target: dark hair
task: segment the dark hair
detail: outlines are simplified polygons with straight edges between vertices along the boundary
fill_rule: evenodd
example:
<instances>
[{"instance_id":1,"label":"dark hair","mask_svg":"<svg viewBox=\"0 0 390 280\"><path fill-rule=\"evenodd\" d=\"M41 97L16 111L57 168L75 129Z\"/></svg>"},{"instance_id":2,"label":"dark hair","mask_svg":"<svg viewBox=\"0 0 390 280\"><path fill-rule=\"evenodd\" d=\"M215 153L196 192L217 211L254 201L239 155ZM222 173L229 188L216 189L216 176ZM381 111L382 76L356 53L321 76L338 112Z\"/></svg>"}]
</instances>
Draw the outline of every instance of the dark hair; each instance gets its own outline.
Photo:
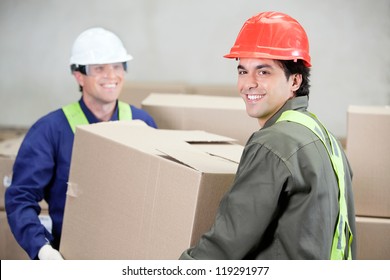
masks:
<instances>
[{"instance_id":1,"label":"dark hair","mask_svg":"<svg viewBox=\"0 0 390 280\"><path fill-rule=\"evenodd\" d=\"M299 88L295 93L296 96L309 96L310 88L310 79L309 81L310 73L310 68L306 66L305 65L302 59L295 62L292 60L278 60L280 64L284 70L285 75L287 79L292 75L297 74L301 74L302 76L302 82Z\"/></svg>"},{"instance_id":2,"label":"dark hair","mask_svg":"<svg viewBox=\"0 0 390 280\"><path fill-rule=\"evenodd\" d=\"M74 71L77 71L84 75L86 75L86 66L84 65L80 65L72 64L70 67L72 75ZM79 91L82 92L83 92L83 88L80 84L79 86Z\"/></svg>"}]
</instances>

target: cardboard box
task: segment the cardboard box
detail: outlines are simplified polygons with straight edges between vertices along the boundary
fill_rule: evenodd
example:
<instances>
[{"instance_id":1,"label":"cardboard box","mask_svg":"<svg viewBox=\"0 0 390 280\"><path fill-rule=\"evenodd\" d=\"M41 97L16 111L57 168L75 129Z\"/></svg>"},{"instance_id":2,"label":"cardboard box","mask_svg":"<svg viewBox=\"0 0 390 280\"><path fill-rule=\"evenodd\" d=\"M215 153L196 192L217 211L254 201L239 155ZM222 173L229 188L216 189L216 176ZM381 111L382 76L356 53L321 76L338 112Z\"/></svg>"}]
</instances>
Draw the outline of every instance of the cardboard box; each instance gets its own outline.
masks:
<instances>
[{"instance_id":1,"label":"cardboard box","mask_svg":"<svg viewBox=\"0 0 390 280\"><path fill-rule=\"evenodd\" d=\"M25 260L29 259L27 254L19 245L14 238L9 227L5 211L0 211L0 260Z\"/></svg>"},{"instance_id":2,"label":"cardboard box","mask_svg":"<svg viewBox=\"0 0 390 280\"><path fill-rule=\"evenodd\" d=\"M237 97L239 96L238 90L236 86L230 85L204 85L200 84L202 85L192 85L188 87L187 93L191 94L204 95L220 96ZM157 92L159 91L155 91L153 92Z\"/></svg>"},{"instance_id":3,"label":"cardboard box","mask_svg":"<svg viewBox=\"0 0 390 280\"><path fill-rule=\"evenodd\" d=\"M17 138L23 136L27 132L28 128L22 127L1 127L0 125L0 142L5 140L10 139Z\"/></svg>"},{"instance_id":4,"label":"cardboard box","mask_svg":"<svg viewBox=\"0 0 390 280\"><path fill-rule=\"evenodd\" d=\"M390 260L390 219L386 218L380 218L362 217L356 216L357 244L357 259L362 260Z\"/></svg>"},{"instance_id":5,"label":"cardboard box","mask_svg":"<svg viewBox=\"0 0 390 280\"><path fill-rule=\"evenodd\" d=\"M4 201L5 189L7 187L11 184L12 176L12 171L14 162L21 143L25 135L14 138L11 138L0 142L0 210L4 210L5 205Z\"/></svg>"},{"instance_id":6,"label":"cardboard box","mask_svg":"<svg viewBox=\"0 0 390 280\"><path fill-rule=\"evenodd\" d=\"M252 118L247 115L244 102L240 97L207 96L201 95L167 94L152 93L142 103L142 108L148 111L153 117L156 122L158 127L164 129L187 130L204 130L213 133L230 137L237 140L239 144L244 145L252 134L252 133L260 129L257 119Z\"/></svg>"},{"instance_id":7,"label":"cardboard box","mask_svg":"<svg viewBox=\"0 0 390 280\"><path fill-rule=\"evenodd\" d=\"M29 256L27 254L19 245L15 239L9 227L7 219L6 212L4 211L0 211L0 260L28 260ZM43 210L39 216L41 223L47 228L50 233L51 231L52 223L47 211L48 210Z\"/></svg>"},{"instance_id":8,"label":"cardboard box","mask_svg":"<svg viewBox=\"0 0 390 280\"><path fill-rule=\"evenodd\" d=\"M5 200L4 202L5 189L11 185L12 179L13 165L20 146L24 138L24 135L14 138L11 138L0 142L0 210L5 210ZM40 201L40 205L42 209L48 209L48 204L44 201Z\"/></svg>"},{"instance_id":9,"label":"cardboard box","mask_svg":"<svg viewBox=\"0 0 390 280\"><path fill-rule=\"evenodd\" d=\"M126 122L121 121L80 126L76 130L67 196L60 251L65 259L177 259L184 250L195 243L203 233L207 231L213 223L218 205L222 196L230 187L234 179L243 147L229 142L233 139L199 131L175 131L154 129L143 125L133 125L134 121Z\"/></svg>"},{"instance_id":10,"label":"cardboard box","mask_svg":"<svg viewBox=\"0 0 390 280\"><path fill-rule=\"evenodd\" d=\"M122 92L119 99L140 108L143 100L150 94L154 92L165 93L186 93L188 90L186 84L182 83L173 83L151 82L125 82Z\"/></svg>"},{"instance_id":11,"label":"cardboard box","mask_svg":"<svg viewBox=\"0 0 390 280\"><path fill-rule=\"evenodd\" d=\"M385 217L390 218L390 150L390 106L350 106L348 111L347 153L353 172L353 185L355 204L355 211L357 216Z\"/></svg>"}]
</instances>

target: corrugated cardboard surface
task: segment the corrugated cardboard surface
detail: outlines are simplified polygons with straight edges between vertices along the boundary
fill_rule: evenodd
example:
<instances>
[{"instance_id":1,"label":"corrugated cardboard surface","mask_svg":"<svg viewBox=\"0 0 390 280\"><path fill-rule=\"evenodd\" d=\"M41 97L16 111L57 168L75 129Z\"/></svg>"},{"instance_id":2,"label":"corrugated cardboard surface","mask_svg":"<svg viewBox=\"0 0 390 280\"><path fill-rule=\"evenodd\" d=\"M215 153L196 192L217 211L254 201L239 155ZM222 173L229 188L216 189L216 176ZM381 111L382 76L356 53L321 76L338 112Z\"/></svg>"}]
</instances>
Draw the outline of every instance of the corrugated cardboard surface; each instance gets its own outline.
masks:
<instances>
[{"instance_id":1,"label":"corrugated cardboard surface","mask_svg":"<svg viewBox=\"0 0 390 280\"><path fill-rule=\"evenodd\" d=\"M22 142L24 138L24 135L18 137L5 140L0 142L0 210L5 210L4 194L5 196L5 189L10 186L12 180L12 176L13 166L17 153ZM48 209L48 204L44 201L40 201L40 205L42 209Z\"/></svg>"},{"instance_id":2,"label":"corrugated cardboard surface","mask_svg":"<svg viewBox=\"0 0 390 280\"><path fill-rule=\"evenodd\" d=\"M390 107L368 106L350 106L348 113L347 153L353 172L353 183L356 215L362 216L383 217L390 218L390 138Z\"/></svg>"},{"instance_id":3,"label":"corrugated cardboard surface","mask_svg":"<svg viewBox=\"0 0 390 280\"><path fill-rule=\"evenodd\" d=\"M9 186L11 182L12 178L12 172L13 164L21 143L25 135L14 138L11 138L0 142L0 210L4 210L5 205L4 204L4 200L5 188Z\"/></svg>"},{"instance_id":4,"label":"corrugated cardboard surface","mask_svg":"<svg viewBox=\"0 0 390 280\"><path fill-rule=\"evenodd\" d=\"M4 211L0 211L0 260L27 260L30 258L27 254L19 245L15 239L9 227L7 219L6 212ZM42 224L47 228L50 233L51 231L51 220L48 214L47 210L43 210L39 216Z\"/></svg>"},{"instance_id":5,"label":"corrugated cardboard surface","mask_svg":"<svg viewBox=\"0 0 390 280\"><path fill-rule=\"evenodd\" d=\"M25 260L29 259L28 255L18 244L14 238L11 232L8 224L7 217L5 211L0 211L0 260Z\"/></svg>"},{"instance_id":6,"label":"corrugated cardboard surface","mask_svg":"<svg viewBox=\"0 0 390 280\"><path fill-rule=\"evenodd\" d=\"M357 237L357 259L364 260L390 260L390 219L386 218L357 217L356 217Z\"/></svg>"},{"instance_id":7,"label":"corrugated cardboard surface","mask_svg":"<svg viewBox=\"0 0 390 280\"><path fill-rule=\"evenodd\" d=\"M60 251L66 259L177 259L183 250L194 244L204 232L208 230L214 220L217 207L222 196L231 185L237 169L239 158L236 145L229 144L236 148L230 151L228 143L220 141L226 137L199 132L183 131L183 136L177 131L157 130L144 126L134 126L129 122L110 122L78 127L76 131ZM197 141L211 145L214 137L215 145L223 145L226 149L224 158L209 154L182 140L189 139L191 134L196 135Z\"/></svg>"},{"instance_id":8,"label":"corrugated cardboard surface","mask_svg":"<svg viewBox=\"0 0 390 280\"><path fill-rule=\"evenodd\" d=\"M244 145L253 132L257 131L259 127L257 120L247 115L244 102L240 97L207 96L201 95L169 94L152 93L142 103L142 108L148 111L154 118L159 128L166 129L191 130L204 130L209 132L227 136L237 140L239 144Z\"/></svg>"},{"instance_id":9,"label":"corrugated cardboard surface","mask_svg":"<svg viewBox=\"0 0 390 280\"><path fill-rule=\"evenodd\" d=\"M4 127L0 126L0 142L1 142L8 139L12 139L24 136L26 133L28 129L27 127Z\"/></svg>"},{"instance_id":10,"label":"corrugated cardboard surface","mask_svg":"<svg viewBox=\"0 0 390 280\"><path fill-rule=\"evenodd\" d=\"M149 94L154 93L161 93L176 94L178 93L185 94L212 95L213 96L227 96L238 97L238 91L235 85L214 84L198 84L194 85L181 82L160 82L142 81L144 82L127 81L124 85L123 90L120 96L121 100L129 103L138 107L141 107L142 102Z\"/></svg>"},{"instance_id":11,"label":"corrugated cardboard surface","mask_svg":"<svg viewBox=\"0 0 390 280\"><path fill-rule=\"evenodd\" d=\"M147 82L135 82L125 82L122 92L120 96L120 100L131 104L135 106L140 108L142 102L149 94L153 92L168 93L172 94L173 93L187 93L187 85L183 83L169 83Z\"/></svg>"},{"instance_id":12,"label":"corrugated cardboard surface","mask_svg":"<svg viewBox=\"0 0 390 280\"><path fill-rule=\"evenodd\" d=\"M236 97L239 95L237 87L234 85L205 85L199 84L201 85L194 85L188 86L188 88L187 92L191 94L205 95L220 96L225 96ZM157 92L159 91L155 91L153 92Z\"/></svg>"}]
</instances>

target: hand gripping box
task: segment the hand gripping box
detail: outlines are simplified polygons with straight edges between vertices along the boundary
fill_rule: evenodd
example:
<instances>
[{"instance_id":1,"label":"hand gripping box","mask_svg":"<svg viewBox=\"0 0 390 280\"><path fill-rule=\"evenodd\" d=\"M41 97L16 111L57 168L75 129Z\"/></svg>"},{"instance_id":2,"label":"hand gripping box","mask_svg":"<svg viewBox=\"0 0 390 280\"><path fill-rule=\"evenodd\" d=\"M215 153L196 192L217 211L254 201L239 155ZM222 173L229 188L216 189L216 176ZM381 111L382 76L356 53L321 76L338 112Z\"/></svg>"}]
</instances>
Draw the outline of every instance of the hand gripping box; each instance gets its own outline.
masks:
<instances>
[{"instance_id":1,"label":"hand gripping box","mask_svg":"<svg viewBox=\"0 0 390 280\"><path fill-rule=\"evenodd\" d=\"M237 140L239 144L244 145L252 134L260 128L257 119L249 117L247 114L244 102L240 97L214 96L181 94L169 94L151 93L142 103L142 108L149 112L153 117L156 122L158 127L164 129L189 130L204 130L209 132L227 136Z\"/></svg>"},{"instance_id":2,"label":"hand gripping box","mask_svg":"<svg viewBox=\"0 0 390 280\"><path fill-rule=\"evenodd\" d=\"M230 138L199 131L183 131L154 129L143 125L134 125L135 121L102 123L78 127L76 131L69 180L60 251L65 259L177 259L184 250L197 242L202 233L206 232L213 223L218 205L223 195L230 187L234 179L243 147L233 143Z\"/></svg>"}]
</instances>

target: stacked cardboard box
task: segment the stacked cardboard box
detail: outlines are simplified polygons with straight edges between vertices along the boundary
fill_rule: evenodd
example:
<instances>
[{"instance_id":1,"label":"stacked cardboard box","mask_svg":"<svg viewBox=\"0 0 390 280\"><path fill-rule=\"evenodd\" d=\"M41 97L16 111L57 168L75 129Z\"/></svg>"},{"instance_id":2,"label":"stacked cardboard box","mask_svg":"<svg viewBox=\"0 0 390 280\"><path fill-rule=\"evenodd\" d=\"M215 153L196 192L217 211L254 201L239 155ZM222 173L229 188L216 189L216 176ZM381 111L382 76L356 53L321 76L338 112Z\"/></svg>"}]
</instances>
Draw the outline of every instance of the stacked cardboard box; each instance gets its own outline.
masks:
<instances>
[{"instance_id":1,"label":"stacked cardboard box","mask_svg":"<svg viewBox=\"0 0 390 280\"><path fill-rule=\"evenodd\" d=\"M172 82L172 83L145 82L144 82L125 82L120 98L123 101L133 105L140 108L143 100L152 92L167 93L173 94L174 93L187 93L188 89L186 84L177 82L177 83Z\"/></svg>"},{"instance_id":2,"label":"stacked cardboard box","mask_svg":"<svg viewBox=\"0 0 390 280\"><path fill-rule=\"evenodd\" d=\"M165 129L184 130L205 130L209 132L227 136L237 140L239 144L245 145L251 134L259 129L257 120L248 116L246 112L245 105L240 97L209 96L201 95L166 94L152 93L142 103L142 108L148 111L154 118L159 128Z\"/></svg>"},{"instance_id":3,"label":"stacked cardboard box","mask_svg":"<svg viewBox=\"0 0 390 280\"><path fill-rule=\"evenodd\" d=\"M19 127L4 127L0 126L0 142L1 142L8 139L12 139L24 136L27 131L27 128Z\"/></svg>"},{"instance_id":4,"label":"stacked cardboard box","mask_svg":"<svg viewBox=\"0 0 390 280\"><path fill-rule=\"evenodd\" d=\"M157 130L143 125L135 125L136 121L102 123L78 127L76 131L70 173L60 251L66 259L177 259L183 250L194 244L204 232L208 230L215 218L216 210L223 195L232 184L243 147L233 143L231 138L198 131Z\"/></svg>"},{"instance_id":5,"label":"stacked cardboard box","mask_svg":"<svg viewBox=\"0 0 390 280\"><path fill-rule=\"evenodd\" d=\"M12 169L14 161L20 145L23 139L23 136L20 136L16 138L8 138L5 140L0 142L0 194L1 197L0 202L0 259L26 259L28 258L25 252L20 247L15 240L9 228L5 210L4 196L5 192L5 188L9 186L11 182L12 176Z\"/></svg>"},{"instance_id":6,"label":"stacked cardboard box","mask_svg":"<svg viewBox=\"0 0 390 280\"><path fill-rule=\"evenodd\" d=\"M26 252L20 247L14 238L9 228L6 213L3 209L0 212L0 260L27 260L28 256Z\"/></svg>"},{"instance_id":7,"label":"stacked cardboard box","mask_svg":"<svg viewBox=\"0 0 390 280\"><path fill-rule=\"evenodd\" d=\"M389 185L390 179L390 106L349 106L348 112L347 154L353 171L353 184L357 229L358 255L358 259L390 259L390 189Z\"/></svg>"},{"instance_id":8,"label":"stacked cardboard box","mask_svg":"<svg viewBox=\"0 0 390 280\"><path fill-rule=\"evenodd\" d=\"M5 209L5 200L4 202L5 189L10 186L12 179L12 170L15 158L25 135L23 134L15 138L12 137L0 142L0 259L6 260L7 259L28 259L28 257L24 250L18 245L12 234L8 225ZM43 211L40 217L42 221L49 221L50 219L47 212L48 206L43 200L40 204Z\"/></svg>"},{"instance_id":9,"label":"stacked cardboard box","mask_svg":"<svg viewBox=\"0 0 390 280\"><path fill-rule=\"evenodd\" d=\"M188 88L187 92L191 94L202 95L221 96L234 97L238 97L238 90L236 86L230 85L190 85L192 86L188 86ZM155 91L153 92L157 92L159 91Z\"/></svg>"},{"instance_id":10,"label":"stacked cardboard box","mask_svg":"<svg viewBox=\"0 0 390 280\"><path fill-rule=\"evenodd\" d=\"M12 176L12 172L13 164L21 143L24 137L22 136L15 138L11 138L0 142L0 197L1 195L0 204L0 210L4 210L4 198L5 188L9 186L11 182Z\"/></svg>"},{"instance_id":11,"label":"stacked cardboard box","mask_svg":"<svg viewBox=\"0 0 390 280\"><path fill-rule=\"evenodd\" d=\"M230 85L215 84L213 85L206 85L202 84L198 85L193 85L181 82L154 82L148 81L143 82L127 81L124 85L123 90L120 97L121 100L141 108L142 101L150 94L153 93L165 93L174 94L178 93L185 94L206 95L219 96L227 96L234 97L238 96L238 94L236 86Z\"/></svg>"}]
</instances>

